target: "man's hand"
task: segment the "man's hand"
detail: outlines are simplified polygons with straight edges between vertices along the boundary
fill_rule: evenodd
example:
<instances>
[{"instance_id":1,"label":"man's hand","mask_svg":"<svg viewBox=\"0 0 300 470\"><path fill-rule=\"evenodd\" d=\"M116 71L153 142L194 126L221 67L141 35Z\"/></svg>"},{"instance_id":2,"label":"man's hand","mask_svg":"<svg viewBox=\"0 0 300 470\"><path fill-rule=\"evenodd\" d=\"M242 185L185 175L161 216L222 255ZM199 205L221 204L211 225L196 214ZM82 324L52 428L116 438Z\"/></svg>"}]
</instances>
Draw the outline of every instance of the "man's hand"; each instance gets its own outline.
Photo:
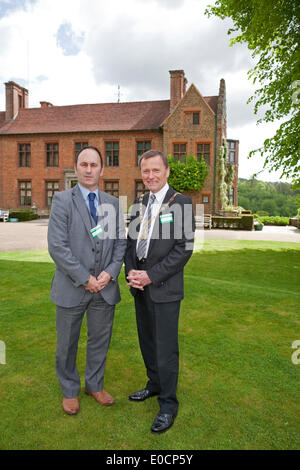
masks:
<instances>
[{"instance_id":1,"label":"man's hand","mask_svg":"<svg viewBox=\"0 0 300 470\"><path fill-rule=\"evenodd\" d=\"M144 287L152 283L147 273L147 271L141 270L133 270L133 269L129 271L127 278L129 282L128 281L128 286L142 290L144 290Z\"/></svg>"},{"instance_id":2,"label":"man's hand","mask_svg":"<svg viewBox=\"0 0 300 470\"><path fill-rule=\"evenodd\" d=\"M112 276L106 272L104 271L103 271L98 275L97 279L100 289L98 290L100 290L106 287L112 278Z\"/></svg>"},{"instance_id":3,"label":"man's hand","mask_svg":"<svg viewBox=\"0 0 300 470\"><path fill-rule=\"evenodd\" d=\"M96 293L100 290L98 282L96 278L92 275L91 274L88 283L84 285L85 290L86 290L92 293Z\"/></svg>"},{"instance_id":4,"label":"man's hand","mask_svg":"<svg viewBox=\"0 0 300 470\"><path fill-rule=\"evenodd\" d=\"M88 284L84 285L85 289L92 293L96 293L98 292L107 286L111 279L111 275L104 271L102 271L97 278L92 275L91 274L89 279Z\"/></svg>"}]
</instances>

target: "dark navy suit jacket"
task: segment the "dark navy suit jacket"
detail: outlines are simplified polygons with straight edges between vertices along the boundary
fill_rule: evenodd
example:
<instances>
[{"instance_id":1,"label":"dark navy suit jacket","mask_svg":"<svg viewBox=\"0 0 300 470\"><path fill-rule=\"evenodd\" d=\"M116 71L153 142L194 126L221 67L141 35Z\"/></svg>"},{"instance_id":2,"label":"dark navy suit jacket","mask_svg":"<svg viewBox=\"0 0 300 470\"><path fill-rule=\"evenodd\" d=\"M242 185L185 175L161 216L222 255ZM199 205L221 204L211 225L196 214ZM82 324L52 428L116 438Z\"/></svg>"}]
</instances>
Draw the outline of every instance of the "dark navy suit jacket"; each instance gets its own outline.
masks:
<instances>
[{"instance_id":1,"label":"dark navy suit jacket","mask_svg":"<svg viewBox=\"0 0 300 470\"><path fill-rule=\"evenodd\" d=\"M155 221L147 255L147 259L144 268L152 282L148 287L152 301L159 303L181 300L184 296L183 270L185 265L191 256L193 251L195 224L191 199L178 192L175 197L165 209L164 211L159 213ZM137 269L136 246L140 225L141 215L139 199L136 199L131 212L131 218L129 226L127 242L127 248L125 256L125 276L132 269ZM169 187L162 204L162 209L173 196L176 192L173 188ZM142 205L144 211L148 204L149 194L143 196ZM137 289L131 288L132 295L136 295Z\"/></svg>"}]
</instances>

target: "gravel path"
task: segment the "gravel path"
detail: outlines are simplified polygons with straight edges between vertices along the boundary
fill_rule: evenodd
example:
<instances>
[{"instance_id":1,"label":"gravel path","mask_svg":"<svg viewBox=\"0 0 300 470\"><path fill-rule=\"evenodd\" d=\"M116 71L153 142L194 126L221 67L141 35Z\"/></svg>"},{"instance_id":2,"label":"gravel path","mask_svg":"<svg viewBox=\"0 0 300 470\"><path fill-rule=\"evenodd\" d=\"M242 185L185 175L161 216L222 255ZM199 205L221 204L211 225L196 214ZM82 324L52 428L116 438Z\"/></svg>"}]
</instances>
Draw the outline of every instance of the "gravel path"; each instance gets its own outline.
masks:
<instances>
[{"instance_id":1,"label":"gravel path","mask_svg":"<svg viewBox=\"0 0 300 470\"><path fill-rule=\"evenodd\" d=\"M39 219L33 221L27 222L11 223L13 222L0 223L0 251L18 251L36 249L47 249L47 239L48 219ZM263 240L274 241L293 242L300 243L300 230L295 227L289 226L282 227L268 226L264 226L263 231L242 231L215 229L204 231L204 239L224 239L247 240ZM203 231L201 230L196 230L196 237L203 237Z\"/></svg>"}]
</instances>

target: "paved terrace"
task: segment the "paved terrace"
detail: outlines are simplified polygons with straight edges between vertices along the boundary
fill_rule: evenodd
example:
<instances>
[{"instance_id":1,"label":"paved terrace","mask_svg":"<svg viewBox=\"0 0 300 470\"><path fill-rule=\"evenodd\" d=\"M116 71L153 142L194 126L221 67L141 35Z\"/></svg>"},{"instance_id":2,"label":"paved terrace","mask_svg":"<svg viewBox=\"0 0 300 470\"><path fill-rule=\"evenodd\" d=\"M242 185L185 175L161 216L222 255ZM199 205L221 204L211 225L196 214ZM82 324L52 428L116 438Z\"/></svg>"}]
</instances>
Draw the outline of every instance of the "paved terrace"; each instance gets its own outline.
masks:
<instances>
[{"instance_id":1,"label":"paved terrace","mask_svg":"<svg viewBox=\"0 0 300 470\"><path fill-rule=\"evenodd\" d=\"M13 222L0 223L0 251L17 251L37 249L47 249L47 239L48 219L39 219L34 221L13 223ZM300 230L295 227L289 226L280 227L270 226L264 226L263 231L248 231L226 230L218 229L204 230L204 239L222 239L245 240L257 240L276 241L300 243ZM203 230L196 230L196 237L203 238Z\"/></svg>"}]
</instances>

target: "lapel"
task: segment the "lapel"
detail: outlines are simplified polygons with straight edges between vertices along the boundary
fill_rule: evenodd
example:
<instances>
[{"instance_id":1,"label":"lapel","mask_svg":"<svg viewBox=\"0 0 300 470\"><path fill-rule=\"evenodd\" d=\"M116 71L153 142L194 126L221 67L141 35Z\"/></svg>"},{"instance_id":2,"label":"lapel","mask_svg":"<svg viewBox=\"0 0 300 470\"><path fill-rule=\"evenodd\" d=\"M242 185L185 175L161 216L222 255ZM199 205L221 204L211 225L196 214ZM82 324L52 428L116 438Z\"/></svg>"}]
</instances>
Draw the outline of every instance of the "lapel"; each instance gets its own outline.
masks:
<instances>
[{"instance_id":1,"label":"lapel","mask_svg":"<svg viewBox=\"0 0 300 470\"><path fill-rule=\"evenodd\" d=\"M150 244L149 242L148 255L153 248L154 243L155 245L155 241L159 240L161 236L160 229L160 211L156 217L155 222L153 228L152 234L159 234L159 238L157 238L157 236L154 238L151 237ZM175 192L175 190L171 187L170 186L163 200L161 207L166 203L167 203L172 196ZM149 196L148 194L147 202L148 202Z\"/></svg>"},{"instance_id":2,"label":"lapel","mask_svg":"<svg viewBox=\"0 0 300 470\"><path fill-rule=\"evenodd\" d=\"M102 226L103 232L100 234L93 240L97 242L97 248L100 252L101 266L104 270L103 262L104 264L105 255L108 251L108 247L110 240L107 232L109 228L108 226L109 222L107 215L107 211L104 212L104 208L103 204L109 203L106 193L101 191L98 188L98 199L99 201L97 213L98 215L98 225Z\"/></svg>"},{"instance_id":3,"label":"lapel","mask_svg":"<svg viewBox=\"0 0 300 470\"><path fill-rule=\"evenodd\" d=\"M72 198L76 208L81 218L91 240L94 244L94 240L90 232L90 230L92 227L92 222L90 214L86 205L80 189L78 185L71 189L72 193Z\"/></svg>"}]
</instances>

